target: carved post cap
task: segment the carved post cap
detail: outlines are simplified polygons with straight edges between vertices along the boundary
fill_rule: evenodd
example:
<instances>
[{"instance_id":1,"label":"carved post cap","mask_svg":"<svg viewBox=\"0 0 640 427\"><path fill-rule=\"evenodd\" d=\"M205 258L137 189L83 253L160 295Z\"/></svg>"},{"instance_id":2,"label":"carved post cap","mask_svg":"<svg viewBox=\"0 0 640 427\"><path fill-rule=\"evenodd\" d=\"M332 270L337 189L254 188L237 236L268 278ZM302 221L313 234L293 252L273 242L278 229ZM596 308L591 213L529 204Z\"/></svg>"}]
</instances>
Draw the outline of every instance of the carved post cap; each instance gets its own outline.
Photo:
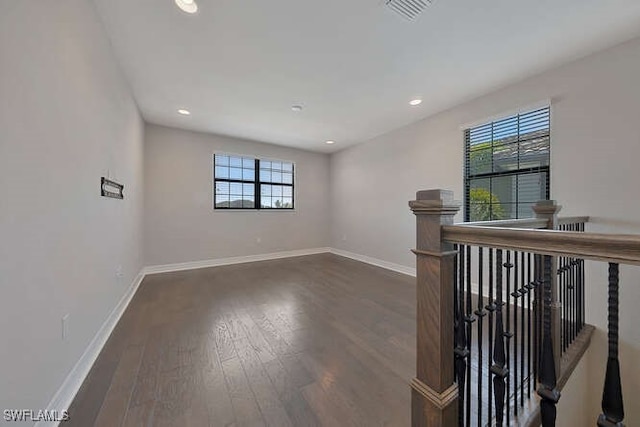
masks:
<instances>
[{"instance_id":1,"label":"carved post cap","mask_svg":"<svg viewBox=\"0 0 640 427\"><path fill-rule=\"evenodd\" d=\"M538 218L543 217L547 217L559 214L558 213L562 208L562 206L557 204L557 200L541 200L535 203L532 208Z\"/></svg>"},{"instance_id":2,"label":"carved post cap","mask_svg":"<svg viewBox=\"0 0 640 427\"><path fill-rule=\"evenodd\" d=\"M448 201L452 202L454 197L454 193L450 190L436 189L429 190L421 190L416 193L416 200L437 200Z\"/></svg>"},{"instance_id":3,"label":"carved post cap","mask_svg":"<svg viewBox=\"0 0 640 427\"><path fill-rule=\"evenodd\" d=\"M460 203L454 200L454 193L450 190L434 189L432 190L421 190L416 193L416 200L410 201L409 205L412 211L416 214L441 215L447 215L445 216L455 215L460 209Z\"/></svg>"}]
</instances>

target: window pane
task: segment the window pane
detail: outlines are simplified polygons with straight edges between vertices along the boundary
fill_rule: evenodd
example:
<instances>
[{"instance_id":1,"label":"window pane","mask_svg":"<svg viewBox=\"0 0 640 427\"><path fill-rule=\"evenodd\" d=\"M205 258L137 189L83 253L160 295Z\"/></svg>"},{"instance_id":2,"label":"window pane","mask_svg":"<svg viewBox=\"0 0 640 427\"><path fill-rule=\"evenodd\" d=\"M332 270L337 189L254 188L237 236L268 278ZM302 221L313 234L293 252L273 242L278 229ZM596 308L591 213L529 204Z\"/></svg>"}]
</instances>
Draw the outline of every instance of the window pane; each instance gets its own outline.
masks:
<instances>
[{"instance_id":1,"label":"window pane","mask_svg":"<svg viewBox=\"0 0 640 427\"><path fill-rule=\"evenodd\" d=\"M495 203L499 200L491 192L490 188L491 182L490 178L485 178L481 179L474 179L470 181L469 198L469 221L482 221L491 220L490 209L491 202Z\"/></svg>"},{"instance_id":2,"label":"window pane","mask_svg":"<svg viewBox=\"0 0 640 427\"><path fill-rule=\"evenodd\" d=\"M293 182L293 175L289 173L282 173L282 181L283 183L292 184Z\"/></svg>"},{"instance_id":3,"label":"window pane","mask_svg":"<svg viewBox=\"0 0 640 427\"><path fill-rule=\"evenodd\" d=\"M255 177L255 173L254 169L243 169L242 172L242 179L245 180L249 181L254 181Z\"/></svg>"},{"instance_id":4,"label":"window pane","mask_svg":"<svg viewBox=\"0 0 640 427\"><path fill-rule=\"evenodd\" d=\"M243 200L243 208L254 208L255 206L255 202L253 198L254 197L249 197L245 196Z\"/></svg>"},{"instance_id":5,"label":"window pane","mask_svg":"<svg viewBox=\"0 0 640 427\"><path fill-rule=\"evenodd\" d=\"M282 181L282 174L283 173L274 171L275 172L272 172L271 182L277 183L281 183Z\"/></svg>"},{"instance_id":6,"label":"window pane","mask_svg":"<svg viewBox=\"0 0 640 427\"><path fill-rule=\"evenodd\" d=\"M478 150L469 152L469 174L472 175L491 172L492 170L492 148Z\"/></svg>"},{"instance_id":7,"label":"window pane","mask_svg":"<svg viewBox=\"0 0 640 427\"><path fill-rule=\"evenodd\" d=\"M242 158L238 157L230 157L230 166L232 167L236 167L241 168L242 166Z\"/></svg>"},{"instance_id":8,"label":"window pane","mask_svg":"<svg viewBox=\"0 0 640 427\"><path fill-rule=\"evenodd\" d=\"M273 186L263 184L262 186L261 184L261 197L266 196L271 196L271 187Z\"/></svg>"},{"instance_id":9,"label":"window pane","mask_svg":"<svg viewBox=\"0 0 640 427\"><path fill-rule=\"evenodd\" d=\"M260 165L261 169L270 170L272 166L270 161L268 161L260 160Z\"/></svg>"},{"instance_id":10,"label":"window pane","mask_svg":"<svg viewBox=\"0 0 640 427\"><path fill-rule=\"evenodd\" d=\"M510 171L518 169L518 154L519 147L517 143L507 144L498 143L494 145L493 154L493 172Z\"/></svg>"},{"instance_id":11,"label":"window pane","mask_svg":"<svg viewBox=\"0 0 640 427\"><path fill-rule=\"evenodd\" d=\"M293 163L283 162L282 165L282 170L288 172L292 172L293 170Z\"/></svg>"},{"instance_id":12,"label":"window pane","mask_svg":"<svg viewBox=\"0 0 640 427\"><path fill-rule=\"evenodd\" d=\"M292 196L292 187L286 186L284 186L283 189L282 193L284 197L288 197L291 198Z\"/></svg>"},{"instance_id":13,"label":"window pane","mask_svg":"<svg viewBox=\"0 0 640 427\"><path fill-rule=\"evenodd\" d=\"M272 169L277 171L281 171L282 169L282 162L272 162Z\"/></svg>"},{"instance_id":14,"label":"window pane","mask_svg":"<svg viewBox=\"0 0 640 427\"><path fill-rule=\"evenodd\" d=\"M216 182L216 194L229 194L229 183L227 182Z\"/></svg>"},{"instance_id":15,"label":"window pane","mask_svg":"<svg viewBox=\"0 0 640 427\"><path fill-rule=\"evenodd\" d=\"M517 183L518 201L521 202L535 202L546 199L546 173L531 173L529 174L522 174L518 175Z\"/></svg>"},{"instance_id":16,"label":"window pane","mask_svg":"<svg viewBox=\"0 0 640 427\"><path fill-rule=\"evenodd\" d=\"M242 179L242 169L238 168L234 168L232 167L228 170L230 171L229 174L230 179L238 179L238 180Z\"/></svg>"},{"instance_id":17,"label":"window pane","mask_svg":"<svg viewBox=\"0 0 640 427\"><path fill-rule=\"evenodd\" d=\"M254 159L247 158L243 158L242 161L242 166L243 168L247 168L254 169L255 163Z\"/></svg>"},{"instance_id":18,"label":"window pane","mask_svg":"<svg viewBox=\"0 0 640 427\"><path fill-rule=\"evenodd\" d=\"M243 195L247 196L248 195L253 196L254 194L254 185L252 184L243 184Z\"/></svg>"},{"instance_id":19,"label":"window pane","mask_svg":"<svg viewBox=\"0 0 640 427\"><path fill-rule=\"evenodd\" d=\"M530 218L535 216L535 214L532 208L535 203L519 203L517 208L518 214L518 218Z\"/></svg>"},{"instance_id":20,"label":"window pane","mask_svg":"<svg viewBox=\"0 0 640 427\"><path fill-rule=\"evenodd\" d=\"M243 199L241 195L231 195L230 198L230 202L229 204L231 208L242 208L243 206Z\"/></svg>"},{"instance_id":21,"label":"window pane","mask_svg":"<svg viewBox=\"0 0 640 427\"><path fill-rule=\"evenodd\" d=\"M270 182L271 180L271 173L270 171L261 169L260 172L260 181L265 182Z\"/></svg>"},{"instance_id":22,"label":"window pane","mask_svg":"<svg viewBox=\"0 0 640 427\"><path fill-rule=\"evenodd\" d=\"M278 209L282 208L282 202L280 198L273 197L272 200L272 208L274 208Z\"/></svg>"},{"instance_id":23,"label":"window pane","mask_svg":"<svg viewBox=\"0 0 640 427\"><path fill-rule=\"evenodd\" d=\"M281 197L282 195L282 186L272 186L272 196L275 197Z\"/></svg>"},{"instance_id":24,"label":"window pane","mask_svg":"<svg viewBox=\"0 0 640 427\"><path fill-rule=\"evenodd\" d=\"M491 204L492 216L492 220L505 219L512 219L516 218L516 204L508 203L503 203L499 204Z\"/></svg>"},{"instance_id":25,"label":"window pane","mask_svg":"<svg viewBox=\"0 0 640 427\"><path fill-rule=\"evenodd\" d=\"M221 178L225 179L229 178L229 169L226 167L220 166L216 166L215 169L215 178Z\"/></svg>"},{"instance_id":26,"label":"window pane","mask_svg":"<svg viewBox=\"0 0 640 427\"><path fill-rule=\"evenodd\" d=\"M230 194L242 194L242 184L240 183L230 183Z\"/></svg>"},{"instance_id":27,"label":"window pane","mask_svg":"<svg viewBox=\"0 0 640 427\"><path fill-rule=\"evenodd\" d=\"M271 208L272 206L272 201L271 197L261 197L261 207L264 208Z\"/></svg>"},{"instance_id":28,"label":"window pane","mask_svg":"<svg viewBox=\"0 0 640 427\"><path fill-rule=\"evenodd\" d=\"M216 195L216 199L215 204L216 207L229 207L229 196L227 195Z\"/></svg>"},{"instance_id":29,"label":"window pane","mask_svg":"<svg viewBox=\"0 0 640 427\"><path fill-rule=\"evenodd\" d=\"M224 155L215 155L215 163L216 165L227 166L229 165L229 157Z\"/></svg>"},{"instance_id":30,"label":"window pane","mask_svg":"<svg viewBox=\"0 0 640 427\"><path fill-rule=\"evenodd\" d=\"M282 200L282 207L285 208L293 208L293 202L292 198L283 197Z\"/></svg>"},{"instance_id":31,"label":"window pane","mask_svg":"<svg viewBox=\"0 0 640 427\"><path fill-rule=\"evenodd\" d=\"M549 153L550 151L549 146L550 144L549 137L545 137L521 142L520 145L520 168L527 168L545 166L549 166Z\"/></svg>"},{"instance_id":32,"label":"window pane","mask_svg":"<svg viewBox=\"0 0 640 427\"><path fill-rule=\"evenodd\" d=\"M492 200L492 203L514 203L517 201L516 196L516 191L517 175L506 175L508 176L491 177L491 190L493 194L498 200Z\"/></svg>"}]
</instances>

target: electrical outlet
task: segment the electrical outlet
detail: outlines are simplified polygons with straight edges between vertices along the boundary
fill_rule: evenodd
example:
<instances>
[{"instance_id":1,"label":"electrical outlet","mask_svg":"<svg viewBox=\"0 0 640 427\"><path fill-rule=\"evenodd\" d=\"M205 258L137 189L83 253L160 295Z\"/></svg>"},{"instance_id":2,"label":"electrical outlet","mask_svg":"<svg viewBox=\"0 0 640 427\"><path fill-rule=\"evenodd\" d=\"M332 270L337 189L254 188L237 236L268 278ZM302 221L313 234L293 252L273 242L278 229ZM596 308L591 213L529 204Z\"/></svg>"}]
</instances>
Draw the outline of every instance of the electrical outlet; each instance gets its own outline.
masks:
<instances>
[{"instance_id":1,"label":"electrical outlet","mask_svg":"<svg viewBox=\"0 0 640 427\"><path fill-rule=\"evenodd\" d=\"M69 337L69 320L70 316L67 312L61 319L62 335L61 337L63 341L67 341Z\"/></svg>"}]
</instances>

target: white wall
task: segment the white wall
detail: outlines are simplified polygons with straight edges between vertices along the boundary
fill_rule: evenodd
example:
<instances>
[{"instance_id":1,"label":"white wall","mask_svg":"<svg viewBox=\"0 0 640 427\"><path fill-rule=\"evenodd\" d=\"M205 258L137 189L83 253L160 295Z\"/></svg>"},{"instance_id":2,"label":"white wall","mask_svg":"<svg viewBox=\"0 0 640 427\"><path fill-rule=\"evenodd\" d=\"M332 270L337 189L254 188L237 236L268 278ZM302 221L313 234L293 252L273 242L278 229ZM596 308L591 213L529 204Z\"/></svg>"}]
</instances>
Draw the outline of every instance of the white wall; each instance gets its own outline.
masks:
<instances>
[{"instance_id":1,"label":"white wall","mask_svg":"<svg viewBox=\"0 0 640 427\"><path fill-rule=\"evenodd\" d=\"M583 214L592 216L591 231L640 233L640 200L638 196L640 145L638 122L640 115L640 38L492 93L447 111L332 155L331 166L332 246L407 266L414 266L414 257L409 251L415 240L415 219L408 209L407 201L413 199L417 190L437 188L452 189L459 200L463 195L463 126L551 98L552 125L551 193L564 207L562 215ZM640 407L630 405L640 393L640 373L635 362L640 356L640 332L636 310L640 303L640 274L637 267L624 267L622 271L621 334L623 383L627 406L627 425L640 424ZM575 380L589 383L589 419L594 420L598 412L605 364L606 294L606 264L597 264L589 267L588 321L599 328L586 360L588 368L579 370L589 377Z\"/></svg>"},{"instance_id":2,"label":"white wall","mask_svg":"<svg viewBox=\"0 0 640 427\"><path fill-rule=\"evenodd\" d=\"M146 265L156 265L322 247L329 246L329 203L329 155L220 136L198 133L153 125L146 127L145 156L145 185L144 244ZM212 155L215 151L291 161L295 162L295 211L226 211L213 209Z\"/></svg>"},{"instance_id":3,"label":"white wall","mask_svg":"<svg viewBox=\"0 0 640 427\"><path fill-rule=\"evenodd\" d=\"M141 230L143 123L118 68L91 0L28 0L3 2L0 17L0 298L0 408L44 409L102 324L142 268ZM125 201L99 197L100 177L108 172L125 186ZM61 317L68 313L70 317L70 335L67 341L61 340ZM122 265L123 277L117 280L114 269Z\"/></svg>"}]
</instances>

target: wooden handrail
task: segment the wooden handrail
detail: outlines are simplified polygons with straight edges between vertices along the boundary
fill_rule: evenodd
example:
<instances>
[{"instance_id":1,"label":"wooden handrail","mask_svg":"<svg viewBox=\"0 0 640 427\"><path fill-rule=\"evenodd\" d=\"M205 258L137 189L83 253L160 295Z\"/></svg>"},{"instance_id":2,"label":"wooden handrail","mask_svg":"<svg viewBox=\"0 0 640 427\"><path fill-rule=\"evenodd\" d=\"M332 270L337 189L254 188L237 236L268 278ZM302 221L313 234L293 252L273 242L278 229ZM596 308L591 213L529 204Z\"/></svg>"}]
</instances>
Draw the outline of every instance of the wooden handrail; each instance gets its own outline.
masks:
<instances>
[{"instance_id":1,"label":"wooden handrail","mask_svg":"<svg viewBox=\"0 0 640 427\"><path fill-rule=\"evenodd\" d=\"M467 226L497 227L508 228L537 229L547 228L548 220L535 218L523 218L521 219L495 220L491 221L483 221L471 222L457 223L454 225Z\"/></svg>"},{"instance_id":2,"label":"wooden handrail","mask_svg":"<svg viewBox=\"0 0 640 427\"><path fill-rule=\"evenodd\" d=\"M523 251L546 255L565 256L615 263L640 265L640 235L605 234L581 232L571 232L552 230L535 230L463 225L444 225L441 230L442 240L450 243L467 244L504 249Z\"/></svg>"},{"instance_id":3,"label":"wooden handrail","mask_svg":"<svg viewBox=\"0 0 640 427\"><path fill-rule=\"evenodd\" d=\"M491 221L481 221L457 223L454 225L467 226L497 227L508 228L535 229L546 229L549 220L537 218L523 218L521 219L495 220ZM558 224L561 225L581 223L585 223L589 222L589 216L571 216L567 217L558 217Z\"/></svg>"}]
</instances>

